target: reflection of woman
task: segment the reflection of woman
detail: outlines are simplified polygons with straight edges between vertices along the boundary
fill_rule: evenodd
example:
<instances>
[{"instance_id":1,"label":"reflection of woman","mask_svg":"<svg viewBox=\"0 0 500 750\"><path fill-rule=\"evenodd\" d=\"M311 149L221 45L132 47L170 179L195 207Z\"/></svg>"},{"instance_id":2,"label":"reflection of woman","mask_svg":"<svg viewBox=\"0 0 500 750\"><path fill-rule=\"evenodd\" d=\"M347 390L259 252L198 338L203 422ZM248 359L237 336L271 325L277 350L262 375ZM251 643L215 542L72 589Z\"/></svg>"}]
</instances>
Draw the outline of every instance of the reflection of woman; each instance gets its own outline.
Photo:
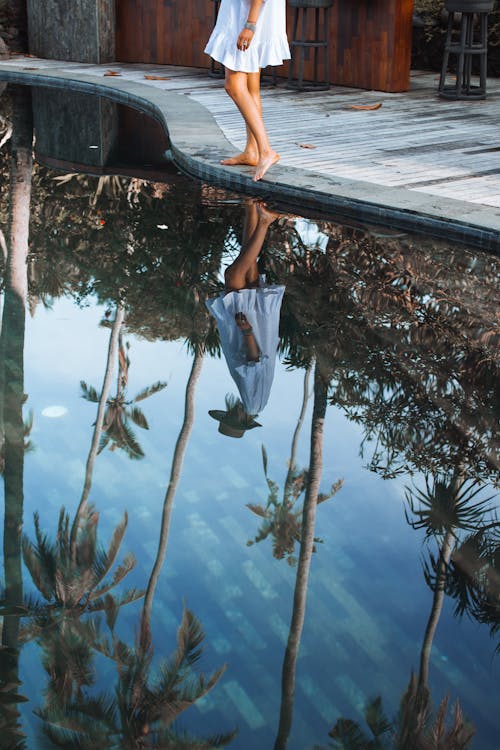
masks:
<instances>
[{"instance_id":1,"label":"reflection of woman","mask_svg":"<svg viewBox=\"0 0 500 750\"><path fill-rule=\"evenodd\" d=\"M260 70L269 65L281 65L284 59L289 59L290 55L286 34L286 0L222 0L216 25L204 51L225 66L226 74L225 86L228 94L234 101L245 121L247 132L247 144L242 154L221 161L226 165L248 165L256 167L254 180L260 180L270 167L279 160L279 155L271 148L262 117L262 106L260 96Z\"/></svg>"},{"instance_id":2,"label":"reflection of woman","mask_svg":"<svg viewBox=\"0 0 500 750\"><path fill-rule=\"evenodd\" d=\"M257 260L269 227L278 215L269 211L263 204L247 203L243 245L239 256L225 271L225 290L218 297L207 302L207 307L217 322L222 348L231 374L238 388L244 412L248 415L256 415L267 405L274 374L276 354L279 341L279 321L280 309L285 286L267 284L264 277L258 273Z\"/></svg>"}]
</instances>

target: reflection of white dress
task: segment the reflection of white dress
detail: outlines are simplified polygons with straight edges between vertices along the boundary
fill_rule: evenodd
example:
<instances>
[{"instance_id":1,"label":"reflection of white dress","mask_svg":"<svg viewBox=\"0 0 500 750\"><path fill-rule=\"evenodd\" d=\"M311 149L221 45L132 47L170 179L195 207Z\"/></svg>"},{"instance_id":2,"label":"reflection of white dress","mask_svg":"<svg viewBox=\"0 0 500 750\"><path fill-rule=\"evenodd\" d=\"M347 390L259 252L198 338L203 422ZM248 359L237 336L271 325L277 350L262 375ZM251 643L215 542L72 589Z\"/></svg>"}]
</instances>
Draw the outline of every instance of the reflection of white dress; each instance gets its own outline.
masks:
<instances>
[{"instance_id":1,"label":"reflection of white dress","mask_svg":"<svg viewBox=\"0 0 500 750\"><path fill-rule=\"evenodd\" d=\"M205 48L206 53L232 71L255 72L269 65L281 65L283 60L291 58L286 33L286 0L263 0L257 24L257 28L251 43L246 51L239 51L236 45L238 37L247 21L250 7L250 0L222 0L219 11L216 25Z\"/></svg>"},{"instance_id":2,"label":"reflection of white dress","mask_svg":"<svg viewBox=\"0 0 500 750\"><path fill-rule=\"evenodd\" d=\"M279 340L279 329L280 309L285 287L276 285L266 285L262 276L258 288L222 293L217 297L206 302L208 309L217 322L222 348L231 374L237 386L245 410L248 414L257 415L267 404L273 380L276 356ZM260 353L260 360L256 362L247 362L244 336L235 323L235 315L238 311L244 313L252 328Z\"/></svg>"}]
</instances>

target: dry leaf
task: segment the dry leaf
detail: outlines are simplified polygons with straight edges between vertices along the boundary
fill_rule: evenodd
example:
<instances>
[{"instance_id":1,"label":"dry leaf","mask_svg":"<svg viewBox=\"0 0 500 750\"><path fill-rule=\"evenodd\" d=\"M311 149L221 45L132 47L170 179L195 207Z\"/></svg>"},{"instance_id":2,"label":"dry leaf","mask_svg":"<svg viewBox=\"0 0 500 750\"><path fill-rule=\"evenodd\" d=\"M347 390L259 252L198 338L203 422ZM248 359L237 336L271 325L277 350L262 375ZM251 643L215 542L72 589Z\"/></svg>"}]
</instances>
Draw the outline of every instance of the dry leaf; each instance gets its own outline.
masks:
<instances>
[{"instance_id":1,"label":"dry leaf","mask_svg":"<svg viewBox=\"0 0 500 750\"><path fill-rule=\"evenodd\" d=\"M296 143L300 148L307 149L316 149L316 146L312 144L308 143Z\"/></svg>"},{"instance_id":2,"label":"dry leaf","mask_svg":"<svg viewBox=\"0 0 500 750\"><path fill-rule=\"evenodd\" d=\"M349 105L349 108L356 110L376 110L380 108L381 108L382 104L383 103L379 102L371 105Z\"/></svg>"},{"instance_id":3,"label":"dry leaf","mask_svg":"<svg viewBox=\"0 0 500 750\"><path fill-rule=\"evenodd\" d=\"M122 74L120 73L112 70L108 70L102 75L107 76L119 76Z\"/></svg>"},{"instance_id":4,"label":"dry leaf","mask_svg":"<svg viewBox=\"0 0 500 750\"><path fill-rule=\"evenodd\" d=\"M167 76L148 75L144 75L144 79L149 80L169 80L172 78Z\"/></svg>"}]
</instances>

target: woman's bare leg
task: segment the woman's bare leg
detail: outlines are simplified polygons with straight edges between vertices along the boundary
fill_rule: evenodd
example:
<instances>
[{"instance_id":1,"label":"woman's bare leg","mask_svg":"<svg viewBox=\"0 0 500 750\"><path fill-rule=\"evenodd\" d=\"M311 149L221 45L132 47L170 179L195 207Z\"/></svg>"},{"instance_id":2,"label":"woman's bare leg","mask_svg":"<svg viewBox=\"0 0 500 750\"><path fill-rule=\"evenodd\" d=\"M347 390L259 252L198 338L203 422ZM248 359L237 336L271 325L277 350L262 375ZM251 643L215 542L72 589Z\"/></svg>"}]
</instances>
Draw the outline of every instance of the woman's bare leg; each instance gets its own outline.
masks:
<instances>
[{"instance_id":1,"label":"woman's bare leg","mask_svg":"<svg viewBox=\"0 0 500 750\"><path fill-rule=\"evenodd\" d=\"M246 206L246 220L248 228L254 222L254 230L243 243L242 248L237 258L225 271L225 282L227 290L237 290L254 286L258 281L257 257L261 251L269 226L279 215L262 208L257 202Z\"/></svg>"},{"instance_id":2,"label":"woman's bare leg","mask_svg":"<svg viewBox=\"0 0 500 750\"><path fill-rule=\"evenodd\" d=\"M246 124L247 140L246 145L243 152L233 157L222 160L221 163L228 166L241 165L257 166L259 159L259 153L257 143L248 126ZM247 74L247 84L248 90L254 101L262 118L262 106L260 94L260 72Z\"/></svg>"},{"instance_id":3,"label":"woman's bare leg","mask_svg":"<svg viewBox=\"0 0 500 750\"><path fill-rule=\"evenodd\" d=\"M244 119L247 129L247 146L242 154L222 162L226 164L249 164L256 167L254 180L260 180L270 167L279 160L279 155L271 148L263 121L260 94L257 95L257 85L260 92L260 73L246 73L231 71L226 68L225 89L235 103ZM256 145L257 151L257 163L253 149Z\"/></svg>"}]
</instances>

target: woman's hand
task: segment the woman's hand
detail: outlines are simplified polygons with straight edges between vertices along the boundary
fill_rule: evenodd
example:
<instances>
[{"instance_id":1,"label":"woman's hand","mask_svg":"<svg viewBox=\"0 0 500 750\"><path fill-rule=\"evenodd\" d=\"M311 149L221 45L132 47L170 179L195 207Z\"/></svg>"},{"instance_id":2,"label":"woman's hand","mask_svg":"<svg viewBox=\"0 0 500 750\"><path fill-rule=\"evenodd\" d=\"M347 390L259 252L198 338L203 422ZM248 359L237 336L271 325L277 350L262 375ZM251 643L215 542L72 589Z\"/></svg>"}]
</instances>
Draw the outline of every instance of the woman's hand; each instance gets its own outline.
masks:
<instances>
[{"instance_id":1,"label":"woman's hand","mask_svg":"<svg viewBox=\"0 0 500 750\"><path fill-rule=\"evenodd\" d=\"M252 41L254 36L254 32L250 29L244 28L241 32L238 38L237 42L237 46L238 50L242 51L246 51L250 45Z\"/></svg>"}]
</instances>

